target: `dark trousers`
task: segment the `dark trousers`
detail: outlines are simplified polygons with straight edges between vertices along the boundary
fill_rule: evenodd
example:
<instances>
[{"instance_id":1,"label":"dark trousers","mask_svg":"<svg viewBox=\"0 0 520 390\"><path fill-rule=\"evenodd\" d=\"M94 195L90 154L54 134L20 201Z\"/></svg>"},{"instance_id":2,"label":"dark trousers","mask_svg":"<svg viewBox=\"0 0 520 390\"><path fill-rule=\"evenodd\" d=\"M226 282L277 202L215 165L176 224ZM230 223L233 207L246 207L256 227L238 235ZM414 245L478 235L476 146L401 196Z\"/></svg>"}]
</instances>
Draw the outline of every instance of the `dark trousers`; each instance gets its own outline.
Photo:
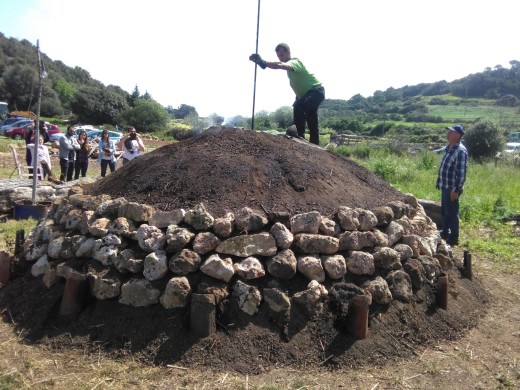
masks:
<instances>
[{"instance_id":1,"label":"dark trousers","mask_svg":"<svg viewBox=\"0 0 520 390\"><path fill-rule=\"evenodd\" d=\"M298 136L303 138L305 133L305 125L307 122L310 134L310 142L319 146L318 109L325 97L323 89L310 89L302 98L296 99L293 105L293 115L294 123L297 129Z\"/></svg>"},{"instance_id":2,"label":"dark trousers","mask_svg":"<svg viewBox=\"0 0 520 390\"><path fill-rule=\"evenodd\" d=\"M441 208L443 227L441 234L441 237L446 240L449 245L458 244L459 236L459 200L451 201L450 197L451 195L451 189L442 189L441 198Z\"/></svg>"},{"instance_id":3,"label":"dark trousers","mask_svg":"<svg viewBox=\"0 0 520 390\"><path fill-rule=\"evenodd\" d=\"M77 161L75 162L74 173L74 178L75 180L79 179L80 173L81 175L81 177L85 177L88 169L88 164L89 164L88 160L86 161L81 161L83 162Z\"/></svg>"},{"instance_id":4,"label":"dark trousers","mask_svg":"<svg viewBox=\"0 0 520 390\"><path fill-rule=\"evenodd\" d=\"M73 179L74 169L74 160L71 160L60 158L60 166L61 170L60 179L62 181L70 181Z\"/></svg>"},{"instance_id":5,"label":"dark trousers","mask_svg":"<svg viewBox=\"0 0 520 390\"><path fill-rule=\"evenodd\" d=\"M101 177L105 177L106 176L107 166L111 167L110 168L110 172L114 172L115 170L116 163L115 162L111 160L101 159Z\"/></svg>"}]
</instances>

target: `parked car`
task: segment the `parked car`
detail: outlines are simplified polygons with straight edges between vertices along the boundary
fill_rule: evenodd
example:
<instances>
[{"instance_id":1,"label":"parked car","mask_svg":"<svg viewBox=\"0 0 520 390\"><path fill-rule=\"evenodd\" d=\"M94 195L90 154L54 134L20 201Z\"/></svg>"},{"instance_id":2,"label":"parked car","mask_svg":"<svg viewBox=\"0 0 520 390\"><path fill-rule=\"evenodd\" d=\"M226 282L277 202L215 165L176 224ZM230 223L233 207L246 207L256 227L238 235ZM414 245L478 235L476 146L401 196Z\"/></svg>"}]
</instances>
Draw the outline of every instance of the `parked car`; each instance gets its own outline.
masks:
<instances>
[{"instance_id":1,"label":"parked car","mask_svg":"<svg viewBox=\"0 0 520 390\"><path fill-rule=\"evenodd\" d=\"M9 124L5 124L0 127L0 133L5 135L5 132L9 129L11 129L15 127L21 127L27 124L32 124L33 120L32 119L24 118L17 118L13 122L8 120L11 119L15 119L15 118L9 118L5 121L9 121Z\"/></svg>"},{"instance_id":2,"label":"parked car","mask_svg":"<svg viewBox=\"0 0 520 390\"><path fill-rule=\"evenodd\" d=\"M101 134L103 130L99 129L95 129L87 131L87 137L89 140L93 140L97 136L98 139L101 139ZM109 138L117 143L123 136L124 135L120 132L114 131L109 131Z\"/></svg>"},{"instance_id":3,"label":"parked car","mask_svg":"<svg viewBox=\"0 0 520 390\"><path fill-rule=\"evenodd\" d=\"M23 139L26 137L28 131L28 127L32 125L32 122L25 124L25 125L9 129L5 131L4 135L10 138L18 140ZM61 133L57 125L45 122L49 136L54 135L52 134Z\"/></svg>"},{"instance_id":4,"label":"parked car","mask_svg":"<svg viewBox=\"0 0 520 390\"><path fill-rule=\"evenodd\" d=\"M53 133L55 134L50 135L50 141L52 142L59 141L60 138L65 136L65 133L59 132L57 133Z\"/></svg>"},{"instance_id":5,"label":"parked car","mask_svg":"<svg viewBox=\"0 0 520 390\"><path fill-rule=\"evenodd\" d=\"M520 153L520 142L510 142L506 144L506 148L504 151L508 153Z\"/></svg>"},{"instance_id":6,"label":"parked car","mask_svg":"<svg viewBox=\"0 0 520 390\"><path fill-rule=\"evenodd\" d=\"M57 125L51 123L45 122L46 128L47 126L47 131L49 135L50 136L52 136L54 134L61 133L60 129L59 128Z\"/></svg>"},{"instance_id":7,"label":"parked car","mask_svg":"<svg viewBox=\"0 0 520 390\"><path fill-rule=\"evenodd\" d=\"M23 126L11 128L6 130L4 134L5 136L13 139L18 140L24 139L28 131L28 128L33 125L31 124L33 123L28 123Z\"/></svg>"}]
</instances>

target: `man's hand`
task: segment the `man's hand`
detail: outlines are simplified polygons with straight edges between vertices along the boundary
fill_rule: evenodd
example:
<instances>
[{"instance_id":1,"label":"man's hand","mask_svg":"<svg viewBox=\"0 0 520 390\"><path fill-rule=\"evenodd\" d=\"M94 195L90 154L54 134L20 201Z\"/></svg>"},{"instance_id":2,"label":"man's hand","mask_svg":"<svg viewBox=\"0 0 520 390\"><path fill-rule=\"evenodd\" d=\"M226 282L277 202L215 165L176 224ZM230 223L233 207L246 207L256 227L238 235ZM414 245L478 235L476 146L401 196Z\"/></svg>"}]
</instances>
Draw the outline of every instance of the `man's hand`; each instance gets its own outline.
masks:
<instances>
[{"instance_id":1,"label":"man's hand","mask_svg":"<svg viewBox=\"0 0 520 390\"><path fill-rule=\"evenodd\" d=\"M259 54L252 54L249 58L249 60L253 61L263 69L267 68L267 64L265 60L263 60Z\"/></svg>"}]
</instances>

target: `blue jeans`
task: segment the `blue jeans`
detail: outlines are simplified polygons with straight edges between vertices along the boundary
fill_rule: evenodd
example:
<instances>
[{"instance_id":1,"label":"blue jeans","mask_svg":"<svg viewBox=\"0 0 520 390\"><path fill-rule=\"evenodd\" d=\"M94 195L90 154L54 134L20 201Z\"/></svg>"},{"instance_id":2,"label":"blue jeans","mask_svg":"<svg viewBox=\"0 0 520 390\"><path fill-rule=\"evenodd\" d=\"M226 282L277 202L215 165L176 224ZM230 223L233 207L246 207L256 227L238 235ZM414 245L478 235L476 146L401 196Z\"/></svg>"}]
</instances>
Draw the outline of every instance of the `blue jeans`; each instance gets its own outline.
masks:
<instances>
[{"instance_id":1,"label":"blue jeans","mask_svg":"<svg viewBox=\"0 0 520 390\"><path fill-rule=\"evenodd\" d=\"M111 167L110 168L110 172L114 172L115 170L116 163L115 162L111 160L101 159L100 166L101 164L101 177L105 177L106 176L107 166Z\"/></svg>"},{"instance_id":2,"label":"blue jeans","mask_svg":"<svg viewBox=\"0 0 520 390\"><path fill-rule=\"evenodd\" d=\"M441 209L443 225L443 229L441 235L442 238L446 240L449 245L458 244L459 236L459 200L451 201L450 197L451 195L451 189L442 189L441 200Z\"/></svg>"}]
</instances>

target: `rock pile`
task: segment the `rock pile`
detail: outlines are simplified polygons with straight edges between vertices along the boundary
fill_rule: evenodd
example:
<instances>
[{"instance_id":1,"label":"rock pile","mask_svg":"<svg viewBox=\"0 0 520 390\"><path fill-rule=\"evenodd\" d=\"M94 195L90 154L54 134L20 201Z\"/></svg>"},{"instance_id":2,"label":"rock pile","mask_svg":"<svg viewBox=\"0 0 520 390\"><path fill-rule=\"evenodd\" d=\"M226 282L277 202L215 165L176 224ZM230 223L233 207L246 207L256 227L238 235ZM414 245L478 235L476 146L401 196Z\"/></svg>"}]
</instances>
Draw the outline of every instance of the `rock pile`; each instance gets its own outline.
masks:
<instances>
[{"instance_id":1,"label":"rock pile","mask_svg":"<svg viewBox=\"0 0 520 390\"><path fill-rule=\"evenodd\" d=\"M29 234L24 244L24 259L33 263L32 273L50 287L61 278L88 283L90 295L98 300L118 300L120 304L142 307L159 304L166 309L182 308L189 304L191 294L209 294L215 296L215 305L234 301L246 315L255 315L262 304L286 320L292 304L298 304L310 317L321 311L330 294L337 298L339 290L349 290L348 296L365 295L370 303L388 305L394 300L409 302L424 283L434 283L442 272L453 266L448 248L439 236L435 225L413 195L404 195L404 201L393 201L370 210L340 206L331 218L314 211L291 215L284 213L267 213L246 207L218 216L210 214L201 203L189 210L160 211L151 206L105 195L87 195L77 193L55 201L48 214ZM297 275L306 277L308 283L302 288L290 285Z\"/></svg>"}]
</instances>

